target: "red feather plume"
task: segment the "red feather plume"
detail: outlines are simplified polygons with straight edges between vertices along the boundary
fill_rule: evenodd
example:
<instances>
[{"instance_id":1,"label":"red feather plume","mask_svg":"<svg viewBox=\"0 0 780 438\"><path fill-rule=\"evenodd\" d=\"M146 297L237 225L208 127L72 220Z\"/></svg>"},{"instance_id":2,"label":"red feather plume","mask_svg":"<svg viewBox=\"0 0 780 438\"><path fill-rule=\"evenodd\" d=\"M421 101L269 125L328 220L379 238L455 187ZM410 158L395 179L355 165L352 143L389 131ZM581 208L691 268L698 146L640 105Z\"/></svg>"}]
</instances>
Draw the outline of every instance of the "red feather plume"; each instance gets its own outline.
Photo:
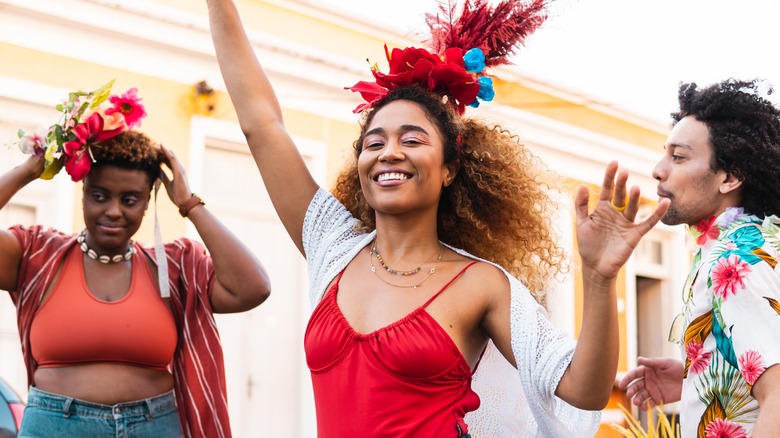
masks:
<instances>
[{"instance_id":1,"label":"red feather plume","mask_svg":"<svg viewBox=\"0 0 780 438\"><path fill-rule=\"evenodd\" d=\"M485 64L489 67L510 63L509 58L518 46L523 44L526 38L541 26L548 19L547 10L548 0L504 0L491 7L486 0L465 0L460 16L456 16L458 9L455 1L439 2L438 12L434 14L426 13L426 22L430 29L430 46L435 53L442 53L449 48L461 48L464 52L472 48L481 48L486 57Z\"/></svg>"}]
</instances>

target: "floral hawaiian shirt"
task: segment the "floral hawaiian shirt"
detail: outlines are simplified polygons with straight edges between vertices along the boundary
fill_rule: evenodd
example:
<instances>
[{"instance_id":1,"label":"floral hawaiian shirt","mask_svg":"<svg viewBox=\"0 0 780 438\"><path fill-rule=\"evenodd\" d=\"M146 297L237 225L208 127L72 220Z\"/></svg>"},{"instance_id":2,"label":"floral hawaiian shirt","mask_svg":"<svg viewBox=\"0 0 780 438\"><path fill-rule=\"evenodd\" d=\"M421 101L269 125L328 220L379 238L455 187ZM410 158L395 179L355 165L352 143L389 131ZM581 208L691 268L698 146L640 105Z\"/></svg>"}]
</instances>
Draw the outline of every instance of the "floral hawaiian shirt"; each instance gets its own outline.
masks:
<instances>
[{"instance_id":1,"label":"floral hawaiian shirt","mask_svg":"<svg viewBox=\"0 0 780 438\"><path fill-rule=\"evenodd\" d=\"M683 437L750 437L759 413L758 402L751 396L752 386L767 368L780 362L780 271L777 267L780 260L780 220L774 216L763 219L744 213L742 209L732 207L717 217L713 217L689 228L689 242L694 254L690 275L683 291L685 327L681 345L684 363L684 378L682 392L681 428Z\"/></svg>"}]
</instances>

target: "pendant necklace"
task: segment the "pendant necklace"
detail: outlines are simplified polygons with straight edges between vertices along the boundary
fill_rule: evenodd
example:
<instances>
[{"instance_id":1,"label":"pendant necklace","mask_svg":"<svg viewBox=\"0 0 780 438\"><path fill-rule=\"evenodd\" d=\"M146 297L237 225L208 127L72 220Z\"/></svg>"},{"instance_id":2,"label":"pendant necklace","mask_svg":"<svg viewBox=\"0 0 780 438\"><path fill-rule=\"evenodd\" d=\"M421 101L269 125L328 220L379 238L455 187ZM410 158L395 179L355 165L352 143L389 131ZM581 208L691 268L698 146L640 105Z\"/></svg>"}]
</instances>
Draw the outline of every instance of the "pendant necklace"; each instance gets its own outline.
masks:
<instances>
[{"instance_id":1,"label":"pendant necklace","mask_svg":"<svg viewBox=\"0 0 780 438\"><path fill-rule=\"evenodd\" d=\"M416 288L421 286L430 276L434 274L441 260L444 247L440 242L440 247L437 259L433 267L428 272L428 274L417 283L409 285L401 285L390 282L381 277L374 266L373 255L375 255L382 265L384 269L393 275L409 276L418 273L422 268L422 264L418 267L411 271L401 271L393 270L385 265L375 246L376 241L374 241L369 255L370 259L370 270L384 283L391 286L401 288ZM407 273L409 272L414 272L411 274ZM427 262L426 260L423 264Z\"/></svg>"},{"instance_id":2,"label":"pendant necklace","mask_svg":"<svg viewBox=\"0 0 780 438\"><path fill-rule=\"evenodd\" d=\"M433 258L436 253L433 254L425 260L417 267L411 270L406 271L402 270L396 270L388 266L383 259L376 246L376 239L373 240L371 251L370 249L371 254L375 256L384 270L393 275L408 276L415 275L421 271L422 265L426 263ZM373 268L373 262L372 265Z\"/></svg>"}]
</instances>

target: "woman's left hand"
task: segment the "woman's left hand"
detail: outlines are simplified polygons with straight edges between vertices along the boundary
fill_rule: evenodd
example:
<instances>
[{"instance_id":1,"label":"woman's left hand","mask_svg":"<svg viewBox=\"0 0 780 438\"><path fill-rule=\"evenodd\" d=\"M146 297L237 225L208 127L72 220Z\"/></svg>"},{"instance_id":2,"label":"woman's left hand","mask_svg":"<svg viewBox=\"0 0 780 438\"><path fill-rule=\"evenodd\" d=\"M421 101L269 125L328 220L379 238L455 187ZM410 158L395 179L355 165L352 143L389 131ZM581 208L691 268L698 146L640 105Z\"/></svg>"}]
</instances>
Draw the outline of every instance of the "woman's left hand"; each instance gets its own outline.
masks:
<instances>
[{"instance_id":1,"label":"woman's left hand","mask_svg":"<svg viewBox=\"0 0 780 438\"><path fill-rule=\"evenodd\" d=\"M625 171L618 171L618 162L611 162L607 166L597 204L592 213L588 213L589 196L587 187L580 186L575 200L576 216L576 231L579 251L584 269L590 269L605 279L614 279L628 259L640 240L665 214L669 205L669 199L663 199L653 213L643 221L635 223L639 205L640 191L638 187L632 187L629 192L626 185L629 174Z\"/></svg>"},{"instance_id":2,"label":"woman's left hand","mask_svg":"<svg viewBox=\"0 0 780 438\"><path fill-rule=\"evenodd\" d=\"M169 177L161 168L160 178L164 185L168 195L171 200L177 207L181 206L184 202L190 198L191 192L186 175L184 167L175 155L171 149L161 145L160 148L163 154L163 162L171 171L173 177Z\"/></svg>"}]
</instances>

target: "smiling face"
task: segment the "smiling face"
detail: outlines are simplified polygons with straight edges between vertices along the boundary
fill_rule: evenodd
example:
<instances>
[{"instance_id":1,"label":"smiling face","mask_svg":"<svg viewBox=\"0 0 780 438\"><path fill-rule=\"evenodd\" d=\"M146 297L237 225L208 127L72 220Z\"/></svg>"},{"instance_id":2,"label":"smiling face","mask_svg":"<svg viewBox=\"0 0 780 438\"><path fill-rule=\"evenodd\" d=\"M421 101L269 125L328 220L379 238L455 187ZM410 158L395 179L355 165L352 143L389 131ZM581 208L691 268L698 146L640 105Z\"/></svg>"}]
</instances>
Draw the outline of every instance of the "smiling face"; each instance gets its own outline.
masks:
<instances>
[{"instance_id":1,"label":"smiling face","mask_svg":"<svg viewBox=\"0 0 780 438\"><path fill-rule=\"evenodd\" d=\"M665 154L653 170L653 176L658 182L658 196L664 198L669 198L671 202L669 209L661 221L668 225L686 224L694 225L702 220L722 213L727 207L738 205L740 182L724 171L712 169L713 152L709 137L709 130L706 124L697 120L691 115L680 120L672 130L665 145Z\"/></svg>"},{"instance_id":2,"label":"smiling face","mask_svg":"<svg viewBox=\"0 0 780 438\"><path fill-rule=\"evenodd\" d=\"M148 174L141 170L131 170L109 165L104 165L92 169L84 181L83 194L83 207L84 219L87 230L87 244L100 255L111 255L125 252L129 241L139 228L149 203L150 195L150 183Z\"/></svg>"},{"instance_id":3,"label":"smiling face","mask_svg":"<svg viewBox=\"0 0 780 438\"><path fill-rule=\"evenodd\" d=\"M420 105L408 100L398 100L390 103L379 110L374 116L364 135L358 162L358 170L362 190L369 205L379 214L399 214L421 210L436 212L443 187L451 183L454 173L450 166L444 165L443 141L439 131Z\"/></svg>"}]
</instances>

